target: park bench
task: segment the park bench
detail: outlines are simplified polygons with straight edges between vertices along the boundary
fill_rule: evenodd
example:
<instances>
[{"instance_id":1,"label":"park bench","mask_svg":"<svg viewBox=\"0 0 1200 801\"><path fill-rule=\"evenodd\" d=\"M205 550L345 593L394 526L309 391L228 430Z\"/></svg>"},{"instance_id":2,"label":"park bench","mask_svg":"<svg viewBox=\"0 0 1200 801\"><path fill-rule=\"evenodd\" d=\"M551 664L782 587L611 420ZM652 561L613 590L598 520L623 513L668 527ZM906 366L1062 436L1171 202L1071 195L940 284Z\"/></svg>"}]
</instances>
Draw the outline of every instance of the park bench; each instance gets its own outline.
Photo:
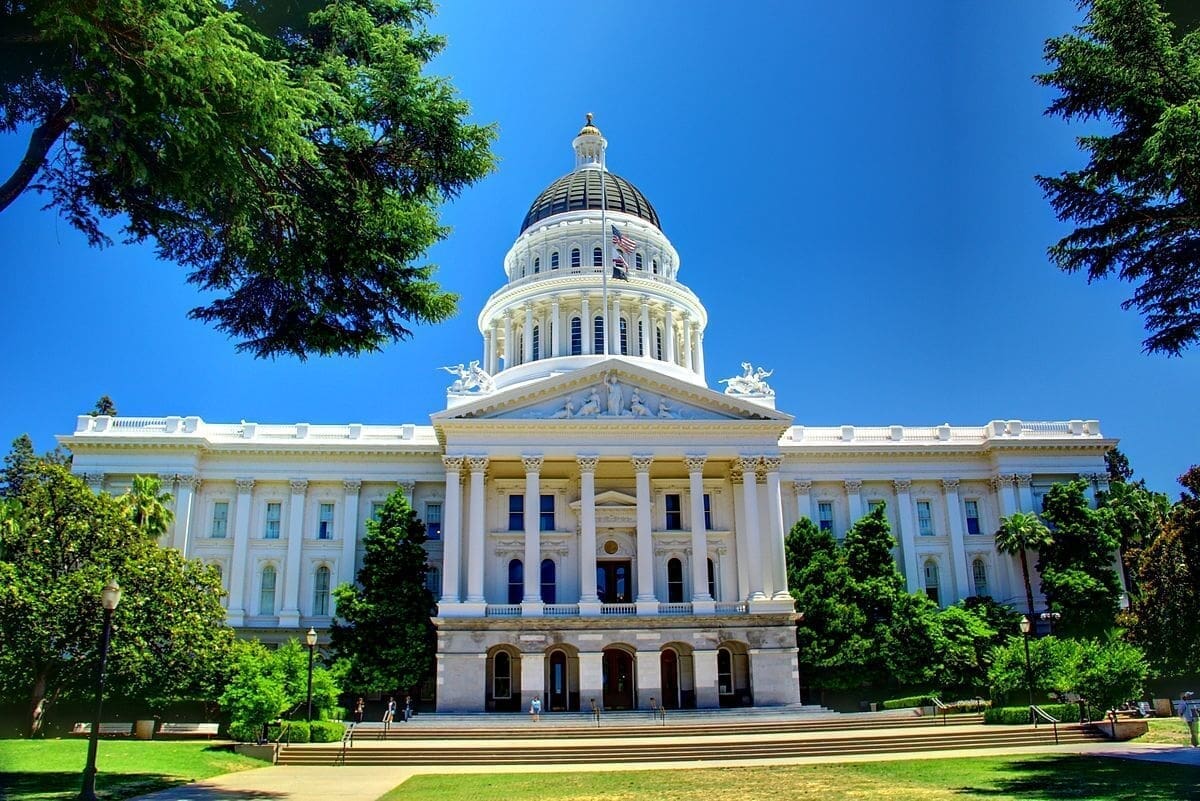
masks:
<instances>
[{"instance_id":1,"label":"park bench","mask_svg":"<svg viewBox=\"0 0 1200 801\"><path fill-rule=\"evenodd\" d=\"M99 734L105 736L126 736L132 734L133 724L128 722L102 722L99 726ZM87 722L76 722L72 729L71 734L76 735L90 735L92 728L92 724Z\"/></svg>"},{"instance_id":2,"label":"park bench","mask_svg":"<svg viewBox=\"0 0 1200 801\"><path fill-rule=\"evenodd\" d=\"M182 723L169 722L161 724L157 734L164 736L196 737L198 736L213 737L217 735L219 724L215 722L207 723Z\"/></svg>"}]
</instances>

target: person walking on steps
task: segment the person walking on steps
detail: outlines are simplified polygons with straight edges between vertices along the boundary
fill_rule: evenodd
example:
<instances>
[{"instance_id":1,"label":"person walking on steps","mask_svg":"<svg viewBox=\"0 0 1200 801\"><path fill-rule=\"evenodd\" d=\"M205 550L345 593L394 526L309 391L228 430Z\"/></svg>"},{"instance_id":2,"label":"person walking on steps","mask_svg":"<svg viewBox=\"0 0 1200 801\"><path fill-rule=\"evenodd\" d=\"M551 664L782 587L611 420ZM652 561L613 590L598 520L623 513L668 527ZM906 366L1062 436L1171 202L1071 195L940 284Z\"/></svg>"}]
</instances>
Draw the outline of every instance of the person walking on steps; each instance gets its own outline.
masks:
<instances>
[{"instance_id":1,"label":"person walking on steps","mask_svg":"<svg viewBox=\"0 0 1200 801\"><path fill-rule=\"evenodd\" d=\"M411 695L406 694L404 703L403 714L403 721L407 722L411 721L413 711Z\"/></svg>"},{"instance_id":2,"label":"person walking on steps","mask_svg":"<svg viewBox=\"0 0 1200 801\"><path fill-rule=\"evenodd\" d=\"M541 699L536 697L531 702L530 712L532 720L534 723L540 722L541 706Z\"/></svg>"},{"instance_id":3,"label":"person walking on steps","mask_svg":"<svg viewBox=\"0 0 1200 801\"><path fill-rule=\"evenodd\" d=\"M389 697L383 718L383 724L385 735L389 730L395 715L396 709L396 703L394 697Z\"/></svg>"},{"instance_id":4,"label":"person walking on steps","mask_svg":"<svg viewBox=\"0 0 1200 801\"><path fill-rule=\"evenodd\" d=\"M363 698L359 697L356 702L354 709L354 721L356 725L360 725L363 721L365 710L365 702Z\"/></svg>"}]
</instances>

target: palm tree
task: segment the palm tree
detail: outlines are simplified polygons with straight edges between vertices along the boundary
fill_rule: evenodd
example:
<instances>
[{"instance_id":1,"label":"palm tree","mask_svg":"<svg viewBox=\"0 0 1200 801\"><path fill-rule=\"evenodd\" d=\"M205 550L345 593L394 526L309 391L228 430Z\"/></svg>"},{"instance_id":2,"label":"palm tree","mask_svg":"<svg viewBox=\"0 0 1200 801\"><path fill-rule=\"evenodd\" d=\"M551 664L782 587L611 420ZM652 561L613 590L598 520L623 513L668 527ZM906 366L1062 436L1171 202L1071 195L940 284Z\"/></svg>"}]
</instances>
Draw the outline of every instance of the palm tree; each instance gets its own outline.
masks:
<instances>
[{"instance_id":1,"label":"palm tree","mask_svg":"<svg viewBox=\"0 0 1200 801\"><path fill-rule=\"evenodd\" d=\"M171 493L162 491L159 478L151 476L134 476L132 485L124 497L134 523L148 538L157 539L165 535L173 519L173 514L168 505L172 499Z\"/></svg>"},{"instance_id":2,"label":"palm tree","mask_svg":"<svg viewBox=\"0 0 1200 801\"><path fill-rule=\"evenodd\" d=\"M1051 542L1052 535L1036 514L1029 512L1015 512L1011 515L1001 519L1001 527L995 536L997 550L1002 553L1019 555L1023 577L1029 616L1034 619L1034 603L1027 559L1026 551L1040 549Z\"/></svg>"}]
</instances>

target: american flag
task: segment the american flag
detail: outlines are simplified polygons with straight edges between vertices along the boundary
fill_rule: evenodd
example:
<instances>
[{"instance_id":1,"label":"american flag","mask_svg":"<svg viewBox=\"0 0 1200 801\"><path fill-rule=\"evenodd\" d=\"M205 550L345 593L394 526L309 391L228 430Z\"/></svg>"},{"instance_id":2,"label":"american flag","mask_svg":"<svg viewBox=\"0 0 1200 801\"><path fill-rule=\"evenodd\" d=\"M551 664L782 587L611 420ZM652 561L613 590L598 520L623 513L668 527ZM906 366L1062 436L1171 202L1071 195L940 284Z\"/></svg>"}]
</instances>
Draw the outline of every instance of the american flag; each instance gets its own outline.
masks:
<instances>
[{"instance_id":1,"label":"american flag","mask_svg":"<svg viewBox=\"0 0 1200 801\"><path fill-rule=\"evenodd\" d=\"M612 228L612 240L614 245L621 251L625 253L631 253L635 251L637 247L637 243L631 239L623 235L615 225Z\"/></svg>"}]
</instances>

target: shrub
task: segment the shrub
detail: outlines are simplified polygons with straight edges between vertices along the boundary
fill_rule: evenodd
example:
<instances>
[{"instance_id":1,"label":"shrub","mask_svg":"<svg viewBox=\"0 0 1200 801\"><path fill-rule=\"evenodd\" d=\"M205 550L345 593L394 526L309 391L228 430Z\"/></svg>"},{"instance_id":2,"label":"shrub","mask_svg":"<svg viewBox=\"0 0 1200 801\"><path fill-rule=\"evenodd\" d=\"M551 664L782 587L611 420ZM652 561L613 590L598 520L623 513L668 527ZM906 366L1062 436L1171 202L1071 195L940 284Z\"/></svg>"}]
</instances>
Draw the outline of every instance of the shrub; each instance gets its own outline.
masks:
<instances>
[{"instance_id":1,"label":"shrub","mask_svg":"<svg viewBox=\"0 0 1200 801\"><path fill-rule=\"evenodd\" d=\"M230 738L236 741L243 742L257 742L262 732L262 726L239 722L234 722L229 725L228 732Z\"/></svg>"},{"instance_id":2,"label":"shrub","mask_svg":"<svg viewBox=\"0 0 1200 801\"><path fill-rule=\"evenodd\" d=\"M310 725L310 741L314 743L325 743L340 742L343 736L345 729L345 725L339 721L325 720L314 720Z\"/></svg>"},{"instance_id":3,"label":"shrub","mask_svg":"<svg viewBox=\"0 0 1200 801\"><path fill-rule=\"evenodd\" d=\"M996 707L986 710L984 714L984 724L1028 724L1030 720L1028 706L1021 707ZM1073 722L1078 720L1079 716L1078 706L1074 704L1047 704L1040 707L1048 714L1063 722Z\"/></svg>"},{"instance_id":4,"label":"shrub","mask_svg":"<svg viewBox=\"0 0 1200 801\"><path fill-rule=\"evenodd\" d=\"M917 707L928 706L933 704L931 695L926 694L885 700L882 704L881 708L885 710L890 710Z\"/></svg>"},{"instance_id":5,"label":"shrub","mask_svg":"<svg viewBox=\"0 0 1200 801\"><path fill-rule=\"evenodd\" d=\"M281 738L281 724L277 722L270 723L269 736L271 741L279 740L294 743L310 743L310 724L305 721L283 721L282 725L287 727L288 733Z\"/></svg>"}]
</instances>

